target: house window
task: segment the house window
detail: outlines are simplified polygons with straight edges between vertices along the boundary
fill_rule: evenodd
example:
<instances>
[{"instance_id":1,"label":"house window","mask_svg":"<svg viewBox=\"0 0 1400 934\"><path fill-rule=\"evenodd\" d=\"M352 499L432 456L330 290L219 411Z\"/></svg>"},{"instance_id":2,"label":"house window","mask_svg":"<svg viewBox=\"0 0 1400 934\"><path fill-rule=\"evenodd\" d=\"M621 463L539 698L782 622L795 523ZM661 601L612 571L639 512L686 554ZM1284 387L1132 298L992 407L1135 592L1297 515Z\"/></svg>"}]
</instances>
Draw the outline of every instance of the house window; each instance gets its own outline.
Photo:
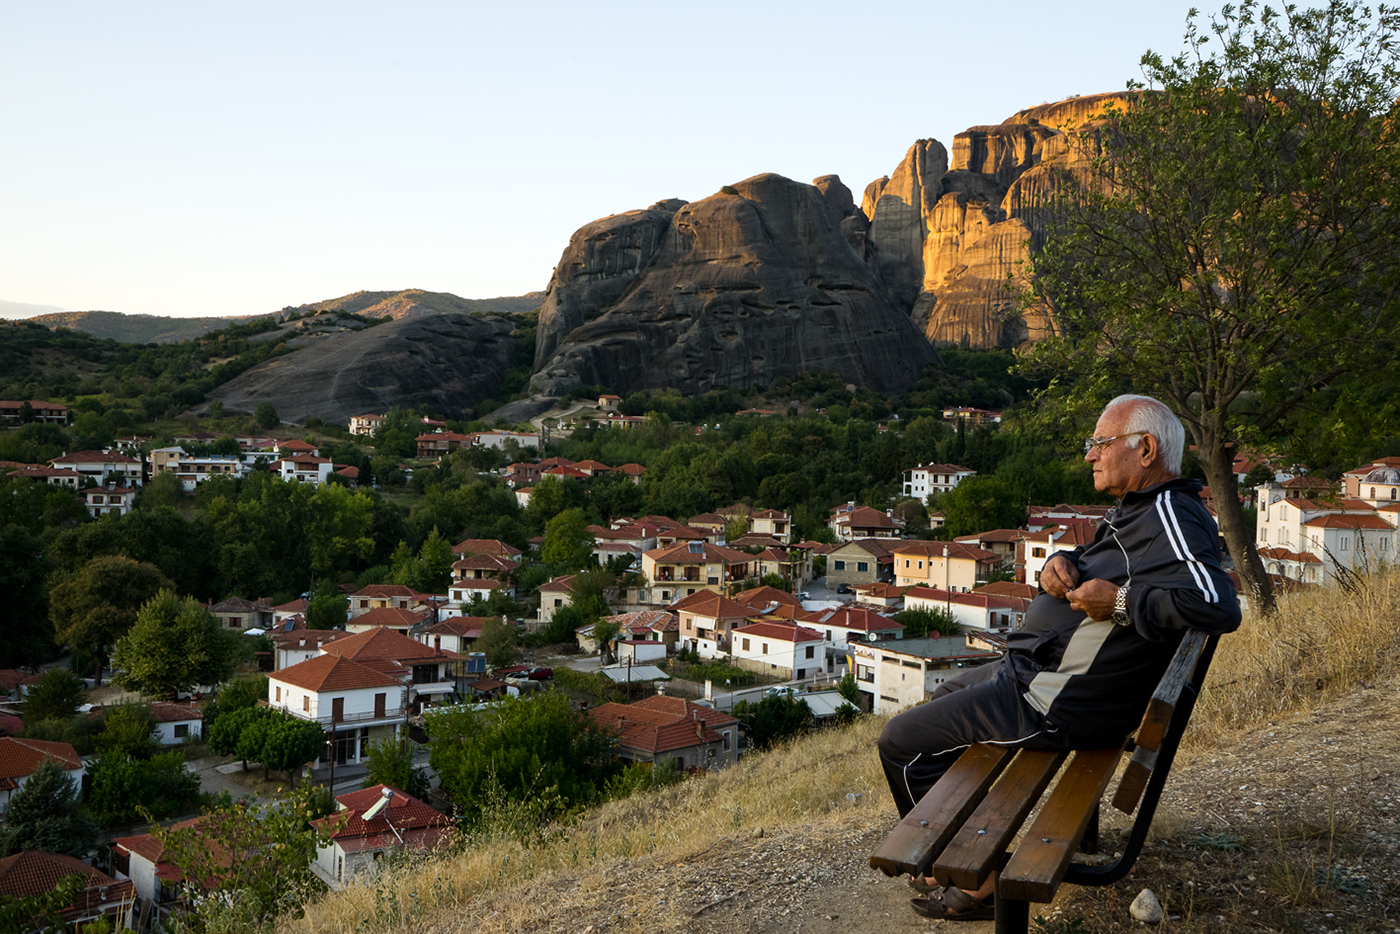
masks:
<instances>
[{"instance_id":1,"label":"house window","mask_svg":"<svg viewBox=\"0 0 1400 934\"><path fill-rule=\"evenodd\" d=\"M176 739L183 739L188 737L189 733L189 724L176 724L173 730L173 734Z\"/></svg>"},{"instance_id":2,"label":"house window","mask_svg":"<svg viewBox=\"0 0 1400 934\"><path fill-rule=\"evenodd\" d=\"M1371 486L1370 490L1370 494L1369 498L1373 500L1376 499L1376 488ZM99 502L101 501L100 496L97 501Z\"/></svg>"},{"instance_id":3,"label":"house window","mask_svg":"<svg viewBox=\"0 0 1400 934\"><path fill-rule=\"evenodd\" d=\"M275 687L275 695L274 700L280 703L281 699L281 689L280 685Z\"/></svg>"},{"instance_id":4,"label":"house window","mask_svg":"<svg viewBox=\"0 0 1400 934\"><path fill-rule=\"evenodd\" d=\"M857 680L863 682L870 683L874 683L874 670L872 665L857 665Z\"/></svg>"},{"instance_id":5,"label":"house window","mask_svg":"<svg viewBox=\"0 0 1400 934\"><path fill-rule=\"evenodd\" d=\"M553 602L554 607L558 608L562 606L562 598L555 598Z\"/></svg>"},{"instance_id":6,"label":"house window","mask_svg":"<svg viewBox=\"0 0 1400 934\"><path fill-rule=\"evenodd\" d=\"M909 559L905 559L905 567L907 568L911 567L911 560Z\"/></svg>"},{"instance_id":7,"label":"house window","mask_svg":"<svg viewBox=\"0 0 1400 934\"><path fill-rule=\"evenodd\" d=\"M663 590L661 593L661 599L664 601L670 600L671 596L670 591Z\"/></svg>"},{"instance_id":8,"label":"house window","mask_svg":"<svg viewBox=\"0 0 1400 934\"><path fill-rule=\"evenodd\" d=\"M337 697L332 699L332 718L333 722L337 722L343 720L344 716L344 697Z\"/></svg>"},{"instance_id":9,"label":"house window","mask_svg":"<svg viewBox=\"0 0 1400 934\"><path fill-rule=\"evenodd\" d=\"M709 576L707 579L707 585L715 585L719 584L719 578L716 576Z\"/></svg>"},{"instance_id":10,"label":"house window","mask_svg":"<svg viewBox=\"0 0 1400 934\"><path fill-rule=\"evenodd\" d=\"M303 695L303 712L309 712L309 695Z\"/></svg>"},{"instance_id":11,"label":"house window","mask_svg":"<svg viewBox=\"0 0 1400 934\"><path fill-rule=\"evenodd\" d=\"M241 617L230 617L228 621L228 628L241 628Z\"/></svg>"},{"instance_id":12,"label":"house window","mask_svg":"<svg viewBox=\"0 0 1400 934\"><path fill-rule=\"evenodd\" d=\"M762 653L766 655L769 651L769 647L768 643L762 643Z\"/></svg>"},{"instance_id":13,"label":"house window","mask_svg":"<svg viewBox=\"0 0 1400 934\"><path fill-rule=\"evenodd\" d=\"M364 609L368 608L369 604L368 599L361 599L359 602L359 608Z\"/></svg>"},{"instance_id":14,"label":"house window","mask_svg":"<svg viewBox=\"0 0 1400 934\"><path fill-rule=\"evenodd\" d=\"M845 571L845 560L834 560L834 570L839 571Z\"/></svg>"},{"instance_id":15,"label":"house window","mask_svg":"<svg viewBox=\"0 0 1400 934\"><path fill-rule=\"evenodd\" d=\"M385 716L386 704L386 693L377 693L374 697L374 717L381 718Z\"/></svg>"},{"instance_id":16,"label":"house window","mask_svg":"<svg viewBox=\"0 0 1400 934\"><path fill-rule=\"evenodd\" d=\"M808 659L814 659L814 646L807 646L806 648L805 657Z\"/></svg>"},{"instance_id":17,"label":"house window","mask_svg":"<svg viewBox=\"0 0 1400 934\"><path fill-rule=\"evenodd\" d=\"M1339 541L1339 550L1344 551L1349 550L1349 537L1341 537Z\"/></svg>"},{"instance_id":18,"label":"house window","mask_svg":"<svg viewBox=\"0 0 1400 934\"><path fill-rule=\"evenodd\" d=\"M750 651L750 639L746 638L742 638L742 651Z\"/></svg>"},{"instance_id":19,"label":"house window","mask_svg":"<svg viewBox=\"0 0 1400 934\"><path fill-rule=\"evenodd\" d=\"M857 572L868 572L868 562L861 561L857 563Z\"/></svg>"},{"instance_id":20,"label":"house window","mask_svg":"<svg viewBox=\"0 0 1400 934\"><path fill-rule=\"evenodd\" d=\"M1046 556L1046 549L1041 547L1032 547L1032 557L1037 558L1042 558Z\"/></svg>"}]
</instances>

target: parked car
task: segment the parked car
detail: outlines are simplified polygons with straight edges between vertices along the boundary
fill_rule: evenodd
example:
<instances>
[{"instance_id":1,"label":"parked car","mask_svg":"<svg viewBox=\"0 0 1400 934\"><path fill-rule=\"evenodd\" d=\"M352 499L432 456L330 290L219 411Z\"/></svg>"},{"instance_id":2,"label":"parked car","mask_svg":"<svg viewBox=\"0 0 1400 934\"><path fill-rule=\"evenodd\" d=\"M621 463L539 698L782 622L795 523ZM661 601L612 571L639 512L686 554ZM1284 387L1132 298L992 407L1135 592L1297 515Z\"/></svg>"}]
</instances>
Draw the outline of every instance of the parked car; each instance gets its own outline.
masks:
<instances>
[{"instance_id":1,"label":"parked car","mask_svg":"<svg viewBox=\"0 0 1400 934\"><path fill-rule=\"evenodd\" d=\"M764 693L764 697L772 697L779 696L794 697L797 693L797 689L789 685L778 685L767 688Z\"/></svg>"},{"instance_id":2,"label":"parked car","mask_svg":"<svg viewBox=\"0 0 1400 934\"><path fill-rule=\"evenodd\" d=\"M522 667L504 674L507 680L521 680L540 681L551 680L553 676L553 668L533 667Z\"/></svg>"},{"instance_id":3,"label":"parked car","mask_svg":"<svg viewBox=\"0 0 1400 934\"><path fill-rule=\"evenodd\" d=\"M854 594L854 589L848 584L842 583L837 588L836 592L843 595L848 594Z\"/></svg>"},{"instance_id":4,"label":"parked car","mask_svg":"<svg viewBox=\"0 0 1400 934\"><path fill-rule=\"evenodd\" d=\"M811 599L809 592L803 591L798 591L795 595L798 600L802 601L806 601Z\"/></svg>"}]
</instances>

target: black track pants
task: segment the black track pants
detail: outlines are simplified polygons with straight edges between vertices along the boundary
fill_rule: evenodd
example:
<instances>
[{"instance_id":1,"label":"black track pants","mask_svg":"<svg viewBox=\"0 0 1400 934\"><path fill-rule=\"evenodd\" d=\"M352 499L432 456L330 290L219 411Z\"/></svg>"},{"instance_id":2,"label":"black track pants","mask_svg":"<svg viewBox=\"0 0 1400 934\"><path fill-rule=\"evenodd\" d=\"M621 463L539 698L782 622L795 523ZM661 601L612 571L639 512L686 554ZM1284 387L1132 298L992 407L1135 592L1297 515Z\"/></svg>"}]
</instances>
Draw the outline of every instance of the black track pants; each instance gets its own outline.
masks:
<instances>
[{"instance_id":1,"label":"black track pants","mask_svg":"<svg viewBox=\"0 0 1400 934\"><path fill-rule=\"evenodd\" d=\"M1065 737L1048 727L1043 717L1023 700L1020 687L998 664L994 663L965 671L937 687L928 701L896 716L887 723L877 744L884 771L901 818L906 815L972 741L1037 749L1066 749Z\"/></svg>"}]
</instances>

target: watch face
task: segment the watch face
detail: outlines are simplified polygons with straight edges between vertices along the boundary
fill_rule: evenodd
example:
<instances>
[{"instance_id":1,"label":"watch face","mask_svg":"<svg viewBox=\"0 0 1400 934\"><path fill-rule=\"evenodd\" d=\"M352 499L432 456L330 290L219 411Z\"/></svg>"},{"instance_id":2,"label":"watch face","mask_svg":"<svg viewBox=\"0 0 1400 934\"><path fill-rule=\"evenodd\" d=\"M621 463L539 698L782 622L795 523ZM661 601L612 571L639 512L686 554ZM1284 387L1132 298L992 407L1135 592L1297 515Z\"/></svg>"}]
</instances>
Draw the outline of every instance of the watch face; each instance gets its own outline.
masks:
<instances>
[{"instance_id":1,"label":"watch face","mask_svg":"<svg viewBox=\"0 0 1400 934\"><path fill-rule=\"evenodd\" d=\"M1127 611L1123 609L1116 609L1113 613L1112 618L1113 622L1118 625L1126 625L1129 623L1129 619Z\"/></svg>"}]
</instances>

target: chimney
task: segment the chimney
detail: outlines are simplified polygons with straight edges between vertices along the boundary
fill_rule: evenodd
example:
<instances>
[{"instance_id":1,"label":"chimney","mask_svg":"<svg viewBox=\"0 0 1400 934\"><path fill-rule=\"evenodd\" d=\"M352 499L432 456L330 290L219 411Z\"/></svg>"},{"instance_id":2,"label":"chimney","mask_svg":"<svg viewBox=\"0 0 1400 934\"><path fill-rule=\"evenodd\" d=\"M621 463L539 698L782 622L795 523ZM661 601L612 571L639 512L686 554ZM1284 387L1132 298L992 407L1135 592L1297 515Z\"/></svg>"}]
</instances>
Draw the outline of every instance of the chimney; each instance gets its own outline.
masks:
<instances>
[{"instance_id":1,"label":"chimney","mask_svg":"<svg viewBox=\"0 0 1400 934\"><path fill-rule=\"evenodd\" d=\"M705 721L697 717L696 724L696 730L697 738L704 739Z\"/></svg>"}]
</instances>

